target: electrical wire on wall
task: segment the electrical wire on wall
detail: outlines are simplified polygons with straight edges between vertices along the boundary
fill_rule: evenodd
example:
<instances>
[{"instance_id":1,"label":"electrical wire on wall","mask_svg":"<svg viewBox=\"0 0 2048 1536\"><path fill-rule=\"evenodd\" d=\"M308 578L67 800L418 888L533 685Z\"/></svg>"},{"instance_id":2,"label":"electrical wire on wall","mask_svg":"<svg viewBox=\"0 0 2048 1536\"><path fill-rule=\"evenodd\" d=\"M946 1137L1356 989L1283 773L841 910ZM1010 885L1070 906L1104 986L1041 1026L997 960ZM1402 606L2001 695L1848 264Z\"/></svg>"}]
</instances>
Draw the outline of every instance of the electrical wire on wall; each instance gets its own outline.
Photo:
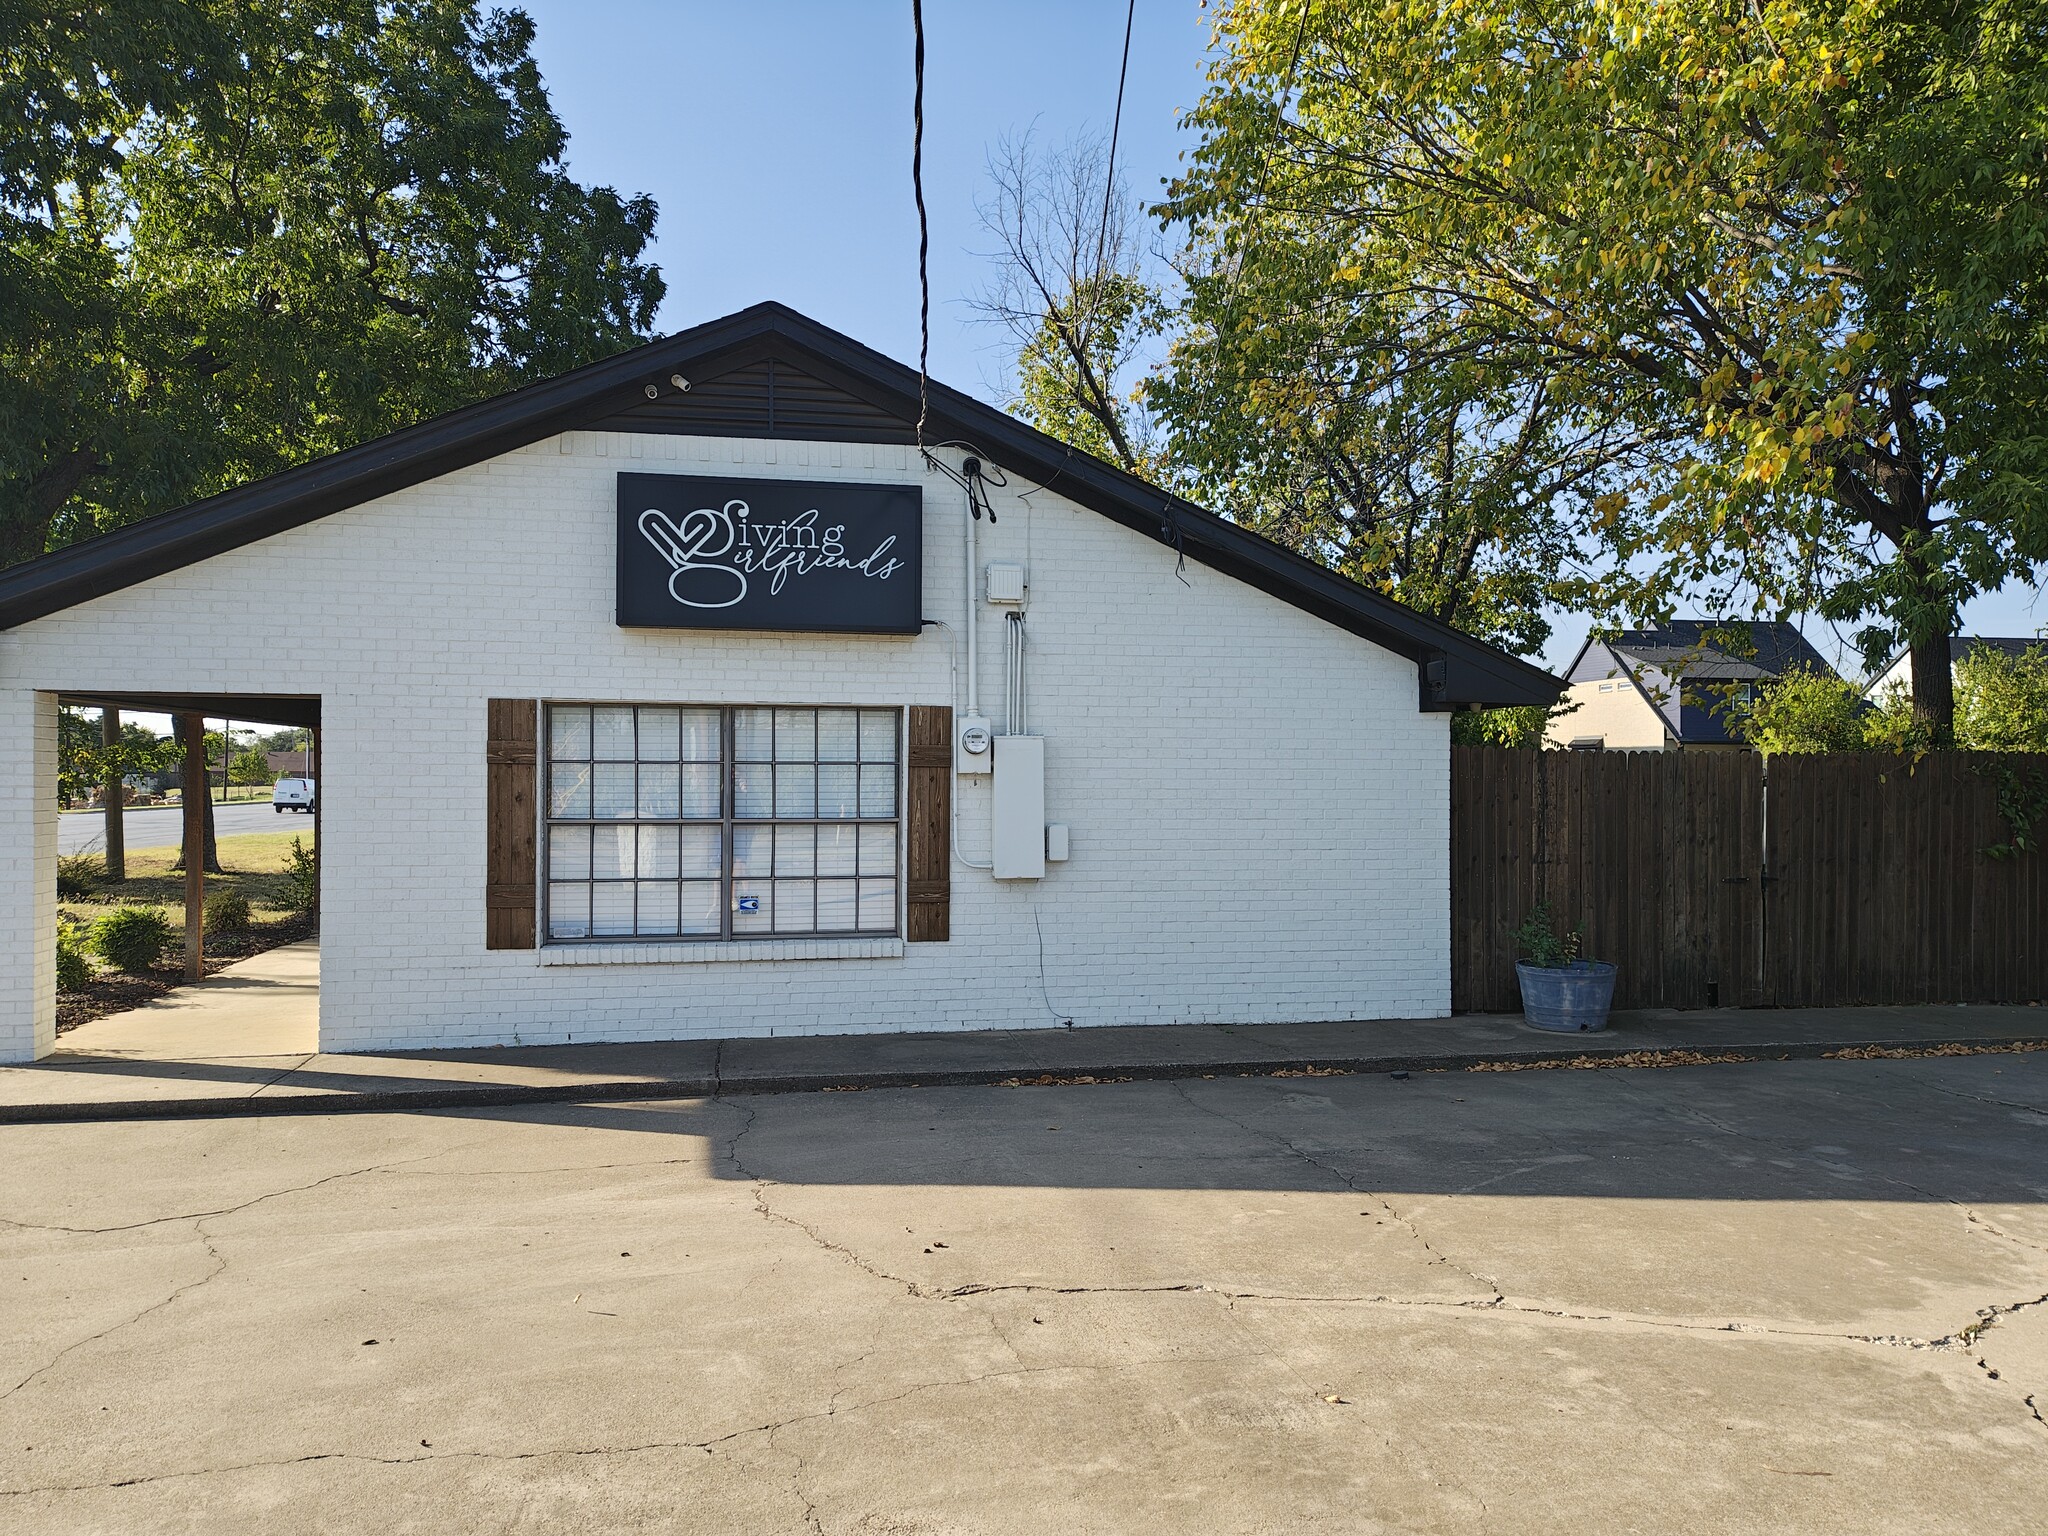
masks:
<instances>
[{"instance_id":1,"label":"electrical wire on wall","mask_svg":"<svg viewBox=\"0 0 2048 1536\"><path fill-rule=\"evenodd\" d=\"M1005 643L1006 729L1010 735L1029 735L1025 694L1025 621L1022 609L1006 614Z\"/></svg>"},{"instance_id":2,"label":"electrical wire on wall","mask_svg":"<svg viewBox=\"0 0 2048 1536\"><path fill-rule=\"evenodd\" d=\"M993 860L979 861L967 858L961 848L959 839L960 807L961 796L957 793L951 797L949 839L952 855L956 862L970 868L985 870L992 869ZM927 618L922 621L924 625L936 627L946 631L951 665L951 700L957 708L959 697L959 641L953 626L945 621Z\"/></svg>"}]
</instances>

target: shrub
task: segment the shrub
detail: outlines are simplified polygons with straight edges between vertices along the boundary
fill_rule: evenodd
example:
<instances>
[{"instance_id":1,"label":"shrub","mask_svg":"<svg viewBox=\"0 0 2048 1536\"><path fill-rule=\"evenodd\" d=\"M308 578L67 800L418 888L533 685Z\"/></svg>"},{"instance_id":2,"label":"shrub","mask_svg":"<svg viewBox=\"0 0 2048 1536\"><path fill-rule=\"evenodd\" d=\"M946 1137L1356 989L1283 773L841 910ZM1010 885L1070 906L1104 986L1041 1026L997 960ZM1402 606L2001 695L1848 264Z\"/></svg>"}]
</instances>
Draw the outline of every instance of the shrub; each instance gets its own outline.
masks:
<instances>
[{"instance_id":1,"label":"shrub","mask_svg":"<svg viewBox=\"0 0 2048 1536\"><path fill-rule=\"evenodd\" d=\"M2048 649L2034 645L2015 657L1988 647L1972 649L1956 667L1955 726L1958 745L1978 751L2048 752Z\"/></svg>"},{"instance_id":2,"label":"shrub","mask_svg":"<svg viewBox=\"0 0 2048 1536\"><path fill-rule=\"evenodd\" d=\"M294 836L285 864L286 888L286 903L293 911L310 912L316 907L318 897L317 852L304 847L299 837Z\"/></svg>"},{"instance_id":3,"label":"shrub","mask_svg":"<svg viewBox=\"0 0 2048 1536\"><path fill-rule=\"evenodd\" d=\"M58 896L65 900L84 900L96 893L106 878L106 869L103 859L99 855L91 853L77 853L59 857L57 867Z\"/></svg>"},{"instance_id":4,"label":"shrub","mask_svg":"<svg viewBox=\"0 0 2048 1536\"><path fill-rule=\"evenodd\" d=\"M59 925L57 933L56 960L56 984L60 991L77 991L83 989L94 979L93 968L83 946L84 935L78 925L66 923Z\"/></svg>"},{"instance_id":5,"label":"shrub","mask_svg":"<svg viewBox=\"0 0 2048 1536\"><path fill-rule=\"evenodd\" d=\"M247 897L237 890L227 889L216 892L206 905L204 916L204 930L207 935L221 937L242 937L247 935L251 926L251 910Z\"/></svg>"},{"instance_id":6,"label":"shrub","mask_svg":"<svg viewBox=\"0 0 2048 1536\"><path fill-rule=\"evenodd\" d=\"M1532 908L1514 934L1518 957L1539 968L1562 968L1573 964L1579 957L1582 940L1577 928L1561 934L1557 931L1555 915L1550 904L1543 900Z\"/></svg>"},{"instance_id":7,"label":"shrub","mask_svg":"<svg viewBox=\"0 0 2048 1536\"><path fill-rule=\"evenodd\" d=\"M91 930L91 946L98 955L119 970L131 974L145 974L158 960L173 938L171 924L163 908L127 904L98 918Z\"/></svg>"},{"instance_id":8,"label":"shrub","mask_svg":"<svg viewBox=\"0 0 2048 1536\"><path fill-rule=\"evenodd\" d=\"M1866 744L1865 716L1870 710L1853 685L1829 673L1795 669L1757 686L1753 700L1746 705L1731 699L1728 706L1733 733L1766 754L1850 752L1862 750Z\"/></svg>"}]
</instances>

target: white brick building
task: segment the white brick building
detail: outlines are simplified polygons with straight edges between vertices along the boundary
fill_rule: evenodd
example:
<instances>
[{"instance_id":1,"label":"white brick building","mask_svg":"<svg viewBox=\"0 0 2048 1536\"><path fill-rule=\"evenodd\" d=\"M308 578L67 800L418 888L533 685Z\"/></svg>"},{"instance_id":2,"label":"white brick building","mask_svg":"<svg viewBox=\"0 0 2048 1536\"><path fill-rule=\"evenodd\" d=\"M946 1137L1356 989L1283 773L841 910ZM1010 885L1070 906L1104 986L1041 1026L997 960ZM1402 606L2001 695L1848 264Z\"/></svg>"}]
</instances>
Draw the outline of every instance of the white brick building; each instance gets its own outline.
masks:
<instances>
[{"instance_id":1,"label":"white brick building","mask_svg":"<svg viewBox=\"0 0 2048 1536\"><path fill-rule=\"evenodd\" d=\"M927 436L947 474L910 447L916 374L778 306L764 306L0 574L0 1060L47 1053L54 1041L55 743L59 697L264 718L262 701L317 714L321 752L322 958L319 1043L330 1050L1139 1022L1367 1019L1448 1012L1448 710L1463 704L1548 702L1556 681L936 385ZM621 510L620 474L794 482L829 515L850 486L915 487L921 494L921 633L874 634L624 626L615 621L621 547L645 563ZM979 711L990 721L1011 829L1030 819L1020 878L987 872L997 776L933 768L920 783L904 712L965 723L970 613ZM539 724L539 764L486 763L493 700ZM1007 745L1013 613L1024 629L1023 725L1044 742L1042 815L1024 742ZM994 522L978 521L970 597L963 462L983 460ZM494 832L490 790L526 773L534 808ZM1040 820L1070 830L1070 854L1032 877ZM988 565L1024 567L1027 602L988 602ZM950 795L955 853L918 833ZM747 759L781 757L779 788ZM748 744L778 721L780 752ZM771 823L788 859L767 864Z\"/></svg>"}]
</instances>

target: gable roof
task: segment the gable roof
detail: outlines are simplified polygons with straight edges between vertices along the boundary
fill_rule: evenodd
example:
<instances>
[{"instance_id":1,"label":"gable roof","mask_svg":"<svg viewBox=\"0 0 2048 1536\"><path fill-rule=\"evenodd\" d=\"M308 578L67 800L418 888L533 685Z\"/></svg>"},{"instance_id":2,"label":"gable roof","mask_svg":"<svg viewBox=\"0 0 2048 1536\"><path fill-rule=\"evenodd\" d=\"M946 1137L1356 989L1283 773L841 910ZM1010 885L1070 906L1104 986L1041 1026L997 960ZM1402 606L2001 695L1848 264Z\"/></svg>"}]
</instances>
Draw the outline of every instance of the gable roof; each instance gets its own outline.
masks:
<instances>
[{"instance_id":1,"label":"gable roof","mask_svg":"<svg viewBox=\"0 0 2048 1536\"><path fill-rule=\"evenodd\" d=\"M1780 621L1682 619L1618 634L1609 640L1611 648L1663 670L1693 678L1775 678L1793 670L1807 670L1833 676L1833 670L1794 624Z\"/></svg>"},{"instance_id":2,"label":"gable roof","mask_svg":"<svg viewBox=\"0 0 2048 1536\"><path fill-rule=\"evenodd\" d=\"M1598 644L1637 666L1702 680L1741 680L1778 677L1790 670L1803 669L1834 676L1833 670L1793 624L1776 621L1716 620L1685 619L1617 633L1605 638L1588 637L1565 671L1566 678L1575 679L1589 652Z\"/></svg>"},{"instance_id":3,"label":"gable roof","mask_svg":"<svg viewBox=\"0 0 2048 1536\"><path fill-rule=\"evenodd\" d=\"M1732 686L1779 677L1790 671L1809 670L1833 677L1834 672L1794 625L1780 621L1681 619L1618 633L1603 640L1587 639L1565 674L1576 683L1601 674L1586 667L1588 655L1597 646L1610 653L1616 665L1605 674L1628 676L1647 702L1663 716L1670 736L1682 744L1735 742L1727 710L1689 698L1683 689L1671 689L1664 698L1650 695L1639 674L1648 668L1671 678Z\"/></svg>"},{"instance_id":4,"label":"gable roof","mask_svg":"<svg viewBox=\"0 0 2048 1536\"><path fill-rule=\"evenodd\" d=\"M919 409L918 373L778 303L765 303L0 571L0 631L569 430L583 429L911 443ZM1417 662L1421 707L1550 704L1563 687L1551 674L1386 597L944 385L930 381L925 442L970 442L990 459L1195 560Z\"/></svg>"}]
</instances>

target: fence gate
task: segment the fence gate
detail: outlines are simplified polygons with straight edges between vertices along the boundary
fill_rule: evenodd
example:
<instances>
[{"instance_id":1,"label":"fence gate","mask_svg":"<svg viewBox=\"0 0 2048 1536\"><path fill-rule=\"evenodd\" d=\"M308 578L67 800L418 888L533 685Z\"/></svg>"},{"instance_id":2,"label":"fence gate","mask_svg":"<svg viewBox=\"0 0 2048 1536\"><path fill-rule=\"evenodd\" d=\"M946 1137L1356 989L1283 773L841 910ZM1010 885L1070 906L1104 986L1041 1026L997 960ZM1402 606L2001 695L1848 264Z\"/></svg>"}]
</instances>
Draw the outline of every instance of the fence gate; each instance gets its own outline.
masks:
<instances>
[{"instance_id":1,"label":"fence gate","mask_svg":"<svg viewBox=\"0 0 2048 1536\"><path fill-rule=\"evenodd\" d=\"M1537 902L1548 899L1564 925L1582 927L1587 955L1617 962L1617 1008L2041 1001L2048 998L2048 852L1994 856L2012 834L1999 808L2000 794L2029 803L2048 792L2048 756L1934 753L1915 761L1874 753L1764 758L1748 751L1574 753L1457 746L1452 749L1452 1003L1458 1011L1514 1011L1521 1005L1513 971L1513 930Z\"/></svg>"}]
</instances>

